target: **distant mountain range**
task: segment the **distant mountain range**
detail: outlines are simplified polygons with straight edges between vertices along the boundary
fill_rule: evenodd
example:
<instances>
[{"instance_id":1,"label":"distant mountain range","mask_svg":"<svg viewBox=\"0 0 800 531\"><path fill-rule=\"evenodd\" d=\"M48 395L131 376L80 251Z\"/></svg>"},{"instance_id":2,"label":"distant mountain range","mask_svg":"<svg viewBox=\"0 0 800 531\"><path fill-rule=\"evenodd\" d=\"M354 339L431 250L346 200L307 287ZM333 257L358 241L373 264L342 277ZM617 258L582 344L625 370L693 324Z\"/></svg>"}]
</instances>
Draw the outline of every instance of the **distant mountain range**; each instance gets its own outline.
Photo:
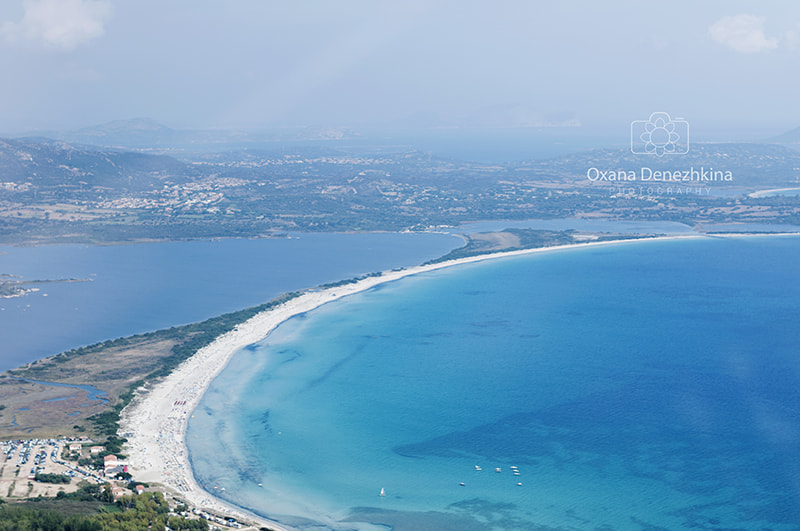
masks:
<instances>
[{"instance_id":1,"label":"distant mountain range","mask_svg":"<svg viewBox=\"0 0 800 531\"><path fill-rule=\"evenodd\" d=\"M545 160L491 164L446 159L417 151L364 152L327 143L277 143L270 149L182 152L182 158L40 138L0 140L0 240L8 242L79 241L129 241L144 238L248 237L283 231L403 230L486 219L537 219L555 217L601 216L616 219L678 220L690 223L729 222L776 222L800 224L796 199L785 197L750 198L747 194L758 190L800 187L800 151L776 144L692 144L689 154L673 156L634 155L629 149L598 149ZM732 172L729 180L650 181L637 176L644 169L694 175L712 170ZM142 121L133 128L128 124L108 124L91 135L169 135L158 124ZM633 182L592 179L589 169L596 173L623 172L636 174Z\"/></svg>"},{"instance_id":2,"label":"distant mountain range","mask_svg":"<svg viewBox=\"0 0 800 531\"><path fill-rule=\"evenodd\" d=\"M213 172L219 175L263 179L278 171L268 160L289 157L310 160L332 157L360 156L355 152L344 152L320 145L301 147L276 144L274 150L227 151L218 153L199 153L188 162L167 156L78 144L44 138L0 139L0 181L48 186L101 187L118 190L147 190L170 184L188 183L208 175L213 164ZM657 157L650 155L635 155L627 149L591 150L546 160L494 165L463 163L462 167L507 179L536 179L574 183L585 181L587 169L639 171L643 168L672 171L694 169L732 171L735 179L715 185L756 189L768 186L796 185L800 180L800 152L782 145L729 143L725 144L694 144L687 155ZM148 119L124 122L113 122L81 133L83 139L126 136L131 141L154 137L169 138L174 131ZM385 154L404 167L410 175L393 171L393 180L402 181L407 178L436 182L437 166L456 163L418 152ZM339 174L340 170L331 167L317 174L322 179Z\"/></svg>"},{"instance_id":3,"label":"distant mountain range","mask_svg":"<svg viewBox=\"0 0 800 531\"><path fill-rule=\"evenodd\" d=\"M782 144L800 144L800 127L799 127L767 140L767 142L777 143Z\"/></svg>"},{"instance_id":4,"label":"distant mountain range","mask_svg":"<svg viewBox=\"0 0 800 531\"><path fill-rule=\"evenodd\" d=\"M280 142L295 142L354 138L357 134L345 128L310 128L285 129L268 132L250 132L231 130L191 130L173 129L149 118L136 118L127 120L118 120L95 126L69 131L36 131L35 138L45 137L75 144L85 144L110 148L164 152L174 149L192 151L222 151Z\"/></svg>"},{"instance_id":5,"label":"distant mountain range","mask_svg":"<svg viewBox=\"0 0 800 531\"><path fill-rule=\"evenodd\" d=\"M54 131L37 131L22 138L29 139L54 139L77 146L97 146L108 149L189 156L193 153L219 153L232 151L285 149L286 145L323 142L333 140L354 140L363 145L374 145L374 133L363 135L351 129L339 127L316 127L286 128L263 131L245 131L229 129L174 129L149 118L135 118L126 120L118 120L76 130ZM414 145L410 131L419 130L424 137L437 129L433 124L438 123L436 117L418 117L403 126L410 127L393 140L391 132L378 133L390 144ZM780 144L796 148L800 147L800 127L766 140L762 144ZM573 129L580 124L568 120L565 116L549 117L550 122L536 122L540 128L550 125L561 125L560 129ZM487 119L474 122L491 131L507 131L503 128L498 129L492 120ZM513 112L517 112L516 108L491 108L486 113ZM519 122L530 125L531 122Z\"/></svg>"},{"instance_id":6,"label":"distant mountain range","mask_svg":"<svg viewBox=\"0 0 800 531\"><path fill-rule=\"evenodd\" d=\"M83 147L56 140L36 138L15 140L0 138L0 181L20 184L27 183L43 186L123 188L134 190L145 189L160 185L167 179L172 183L179 184L191 179L196 172L192 167L169 156L144 154L125 151L106 150L98 147Z\"/></svg>"}]
</instances>

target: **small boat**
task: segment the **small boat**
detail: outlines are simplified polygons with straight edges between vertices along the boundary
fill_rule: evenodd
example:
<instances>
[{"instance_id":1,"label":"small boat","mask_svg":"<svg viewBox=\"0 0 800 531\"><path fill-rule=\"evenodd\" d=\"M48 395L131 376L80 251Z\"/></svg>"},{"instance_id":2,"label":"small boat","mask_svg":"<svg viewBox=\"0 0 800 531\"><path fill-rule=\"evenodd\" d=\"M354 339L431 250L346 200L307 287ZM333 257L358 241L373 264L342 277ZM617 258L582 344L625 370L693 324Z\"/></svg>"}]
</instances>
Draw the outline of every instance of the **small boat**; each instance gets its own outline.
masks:
<instances>
[{"instance_id":1,"label":"small boat","mask_svg":"<svg viewBox=\"0 0 800 531\"><path fill-rule=\"evenodd\" d=\"M385 490L386 489L382 488L381 489L379 496L384 497L385 495Z\"/></svg>"},{"instance_id":2,"label":"small boat","mask_svg":"<svg viewBox=\"0 0 800 531\"><path fill-rule=\"evenodd\" d=\"M464 482L460 482L459 485L461 486L465 486L465 483Z\"/></svg>"},{"instance_id":3,"label":"small boat","mask_svg":"<svg viewBox=\"0 0 800 531\"><path fill-rule=\"evenodd\" d=\"M475 465L475 470L477 471L481 471L482 469L479 465Z\"/></svg>"},{"instance_id":4,"label":"small boat","mask_svg":"<svg viewBox=\"0 0 800 531\"><path fill-rule=\"evenodd\" d=\"M498 468L495 469L495 472L499 473L503 470L502 469L498 467Z\"/></svg>"}]
</instances>

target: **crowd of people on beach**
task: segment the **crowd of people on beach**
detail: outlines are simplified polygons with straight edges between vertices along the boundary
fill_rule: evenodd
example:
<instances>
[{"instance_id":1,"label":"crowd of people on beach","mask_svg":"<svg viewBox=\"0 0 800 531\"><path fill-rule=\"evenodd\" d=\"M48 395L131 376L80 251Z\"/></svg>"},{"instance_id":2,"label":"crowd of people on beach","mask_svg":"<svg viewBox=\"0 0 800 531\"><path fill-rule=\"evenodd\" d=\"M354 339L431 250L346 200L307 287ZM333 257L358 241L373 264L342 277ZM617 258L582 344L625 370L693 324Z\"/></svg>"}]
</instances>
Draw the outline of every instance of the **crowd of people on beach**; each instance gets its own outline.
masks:
<instances>
[{"instance_id":1,"label":"crowd of people on beach","mask_svg":"<svg viewBox=\"0 0 800 531\"><path fill-rule=\"evenodd\" d=\"M131 472L138 481L160 483L173 489L192 505L250 520L259 520L227 504L200 488L193 476L185 443L187 425L192 413L211 382L222 370L236 351L260 341L282 322L296 315L307 312L336 299L406 276L455 264L483 260L487 256L475 256L457 260L392 271L379 276L371 275L358 281L320 290L308 290L300 296L253 317L200 350L163 380L137 392L137 397L123 412L120 431L128 439L127 450ZM522 250L502 253L506 256L534 252L539 250ZM273 529L284 529L272 522L267 522Z\"/></svg>"},{"instance_id":2,"label":"crowd of people on beach","mask_svg":"<svg viewBox=\"0 0 800 531\"><path fill-rule=\"evenodd\" d=\"M128 439L129 462L137 478L146 481L158 482L173 489L195 505L220 510L224 509L194 483L185 445L185 435L188 421L192 411L199 401L211 380L224 366L228 359L227 350L235 345L230 345L233 332L221 337L214 343L198 351L196 355L185 362L164 381L153 389L143 391L125 413L122 423Z\"/></svg>"}]
</instances>

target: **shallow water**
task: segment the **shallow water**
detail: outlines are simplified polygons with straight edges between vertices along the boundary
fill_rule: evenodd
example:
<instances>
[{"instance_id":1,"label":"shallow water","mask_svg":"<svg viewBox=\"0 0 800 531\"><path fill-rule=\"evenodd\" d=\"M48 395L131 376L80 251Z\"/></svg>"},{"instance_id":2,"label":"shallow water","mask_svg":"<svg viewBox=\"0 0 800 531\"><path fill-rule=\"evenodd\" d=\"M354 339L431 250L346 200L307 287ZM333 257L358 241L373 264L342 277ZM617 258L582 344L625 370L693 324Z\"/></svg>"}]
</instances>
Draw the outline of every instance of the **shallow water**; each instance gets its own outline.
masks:
<instances>
[{"instance_id":1,"label":"shallow water","mask_svg":"<svg viewBox=\"0 0 800 531\"><path fill-rule=\"evenodd\" d=\"M285 323L260 344L241 351L208 391L190 423L187 438L196 475L206 489L258 512L302 528L369 529L351 521L391 524L396 529L674 529L678 528L795 529L800 518L800 366L796 325L800 317L800 288L794 266L800 262L800 239L773 237L679 241L649 241L493 260L410 277L328 305Z\"/></svg>"}]
</instances>

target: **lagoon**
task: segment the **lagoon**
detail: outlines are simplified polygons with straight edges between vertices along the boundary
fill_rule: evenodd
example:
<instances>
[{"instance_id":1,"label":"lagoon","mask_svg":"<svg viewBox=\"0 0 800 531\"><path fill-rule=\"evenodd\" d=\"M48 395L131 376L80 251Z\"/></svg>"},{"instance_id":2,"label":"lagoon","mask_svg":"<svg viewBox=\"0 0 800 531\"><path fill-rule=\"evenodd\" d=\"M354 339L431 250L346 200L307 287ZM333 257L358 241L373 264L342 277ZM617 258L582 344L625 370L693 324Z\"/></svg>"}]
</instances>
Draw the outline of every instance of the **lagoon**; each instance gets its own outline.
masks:
<instances>
[{"instance_id":1,"label":"lagoon","mask_svg":"<svg viewBox=\"0 0 800 531\"><path fill-rule=\"evenodd\" d=\"M197 321L263 303L282 293L378 271L414 265L438 257L463 244L460 237L433 233L375 233L371 234L293 234L290 238L149 243L111 246L57 245L34 247L0 246L0 274L13 275L25 280L87 279L91 282L50 283L38 285L40 290L21 297L0 299L0 371L84 345Z\"/></svg>"}]
</instances>

